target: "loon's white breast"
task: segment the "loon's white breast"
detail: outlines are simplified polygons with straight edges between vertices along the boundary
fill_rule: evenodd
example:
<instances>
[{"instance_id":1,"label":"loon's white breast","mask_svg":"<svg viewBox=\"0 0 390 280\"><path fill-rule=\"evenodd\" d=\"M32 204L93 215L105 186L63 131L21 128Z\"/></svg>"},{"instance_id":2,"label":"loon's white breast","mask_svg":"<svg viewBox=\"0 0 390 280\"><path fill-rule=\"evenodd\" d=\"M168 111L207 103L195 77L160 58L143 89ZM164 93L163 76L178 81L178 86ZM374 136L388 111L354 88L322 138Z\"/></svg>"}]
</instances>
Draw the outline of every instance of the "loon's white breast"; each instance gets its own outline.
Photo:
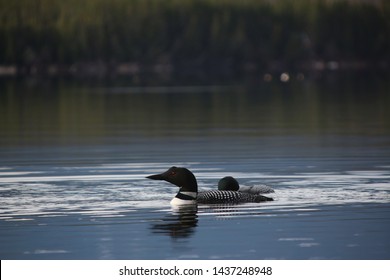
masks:
<instances>
[{"instance_id":1,"label":"loon's white breast","mask_svg":"<svg viewBox=\"0 0 390 280\"><path fill-rule=\"evenodd\" d=\"M197 193L195 192L179 192L170 202L171 205L174 206L193 205L197 204L197 202L196 197L197 199Z\"/></svg>"}]
</instances>

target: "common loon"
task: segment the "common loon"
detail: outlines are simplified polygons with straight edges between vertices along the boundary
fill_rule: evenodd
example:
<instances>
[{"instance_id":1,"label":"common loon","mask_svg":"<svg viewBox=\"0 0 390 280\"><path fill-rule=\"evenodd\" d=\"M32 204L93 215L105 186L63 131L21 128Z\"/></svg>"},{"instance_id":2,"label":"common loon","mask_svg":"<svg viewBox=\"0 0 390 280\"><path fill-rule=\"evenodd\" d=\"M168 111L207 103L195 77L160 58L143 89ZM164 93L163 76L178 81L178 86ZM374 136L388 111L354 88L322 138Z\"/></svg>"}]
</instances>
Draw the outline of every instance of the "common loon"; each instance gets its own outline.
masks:
<instances>
[{"instance_id":1,"label":"common loon","mask_svg":"<svg viewBox=\"0 0 390 280\"><path fill-rule=\"evenodd\" d=\"M261 202L266 201L273 201L273 199L265 196L233 191L223 190L214 190L199 192L196 178L192 172L185 168L177 167L173 166L163 173L154 175L147 176L146 178L157 180L163 180L172 183L180 188L178 193L171 201L171 205L175 206L184 205L190 205L198 203L206 204L227 203Z\"/></svg>"},{"instance_id":2,"label":"common loon","mask_svg":"<svg viewBox=\"0 0 390 280\"><path fill-rule=\"evenodd\" d=\"M225 190L238 191L246 193L248 193L256 195L260 194L273 193L274 191L272 188L266 185L242 186L239 185L238 181L234 178L230 176L228 176L219 180L218 185L218 190Z\"/></svg>"}]
</instances>

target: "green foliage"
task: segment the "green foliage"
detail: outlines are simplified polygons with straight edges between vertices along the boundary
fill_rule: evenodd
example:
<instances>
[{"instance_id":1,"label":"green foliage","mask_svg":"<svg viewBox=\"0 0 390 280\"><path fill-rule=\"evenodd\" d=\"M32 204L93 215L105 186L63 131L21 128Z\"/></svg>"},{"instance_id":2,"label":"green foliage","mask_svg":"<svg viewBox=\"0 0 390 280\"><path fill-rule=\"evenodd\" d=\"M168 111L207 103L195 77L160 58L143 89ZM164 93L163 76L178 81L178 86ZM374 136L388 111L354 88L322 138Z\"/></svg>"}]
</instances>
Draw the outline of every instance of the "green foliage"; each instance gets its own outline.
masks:
<instances>
[{"instance_id":1,"label":"green foliage","mask_svg":"<svg viewBox=\"0 0 390 280\"><path fill-rule=\"evenodd\" d=\"M35 64L59 64L70 65L74 63L100 61L104 63L133 62L148 64L164 63L179 64L192 64L205 66L218 64L235 66L250 62L263 67L273 61L281 61L288 65L296 65L312 59L380 61L389 60L390 38L390 5L384 0L377 5L368 5L361 2L352 4L342 1L300 0L292 1L242 0L104 0L0 0L0 64L15 64L19 66Z\"/></svg>"}]
</instances>

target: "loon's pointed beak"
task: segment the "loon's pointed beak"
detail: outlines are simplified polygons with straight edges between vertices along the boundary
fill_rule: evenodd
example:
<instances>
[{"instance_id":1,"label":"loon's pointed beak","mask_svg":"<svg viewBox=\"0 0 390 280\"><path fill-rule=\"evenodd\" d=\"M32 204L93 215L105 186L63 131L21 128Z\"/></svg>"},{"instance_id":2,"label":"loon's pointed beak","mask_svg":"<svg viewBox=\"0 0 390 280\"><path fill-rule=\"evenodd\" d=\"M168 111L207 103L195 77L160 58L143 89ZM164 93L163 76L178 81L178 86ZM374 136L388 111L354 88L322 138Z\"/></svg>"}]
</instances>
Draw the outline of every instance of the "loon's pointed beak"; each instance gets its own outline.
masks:
<instances>
[{"instance_id":1,"label":"loon's pointed beak","mask_svg":"<svg viewBox=\"0 0 390 280\"><path fill-rule=\"evenodd\" d=\"M162 180L167 181L169 172L168 172L169 170L166 171L162 173L148 176L146 178L154 180Z\"/></svg>"},{"instance_id":2,"label":"loon's pointed beak","mask_svg":"<svg viewBox=\"0 0 390 280\"><path fill-rule=\"evenodd\" d=\"M146 178L154 180L165 180L165 177L163 172L162 174L158 174L147 176Z\"/></svg>"},{"instance_id":3,"label":"loon's pointed beak","mask_svg":"<svg viewBox=\"0 0 390 280\"><path fill-rule=\"evenodd\" d=\"M162 180L175 184L175 180L172 177L172 175L176 174L176 170L175 172L176 167L173 167L162 173L148 176L146 178L154 180Z\"/></svg>"}]
</instances>

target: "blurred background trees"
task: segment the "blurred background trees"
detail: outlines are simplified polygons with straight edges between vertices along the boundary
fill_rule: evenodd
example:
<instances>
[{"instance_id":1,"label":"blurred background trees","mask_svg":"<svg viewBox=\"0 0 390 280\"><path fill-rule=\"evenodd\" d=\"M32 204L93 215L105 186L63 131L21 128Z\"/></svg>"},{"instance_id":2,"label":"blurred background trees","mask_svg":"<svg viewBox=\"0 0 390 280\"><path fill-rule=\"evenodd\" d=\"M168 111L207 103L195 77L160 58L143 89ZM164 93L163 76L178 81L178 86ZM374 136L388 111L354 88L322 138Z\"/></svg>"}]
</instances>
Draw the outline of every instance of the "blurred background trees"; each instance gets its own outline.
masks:
<instances>
[{"instance_id":1,"label":"blurred background trees","mask_svg":"<svg viewBox=\"0 0 390 280\"><path fill-rule=\"evenodd\" d=\"M225 71L249 71L270 70L279 68L298 69L351 66L356 67L387 67L390 59L390 1L296 0L292 1L270 0L107 0L0 0L0 65L14 65L19 72L44 71L75 71L83 65L91 65L95 69L135 72L148 67L159 70L170 69Z\"/></svg>"}]
</instances>

